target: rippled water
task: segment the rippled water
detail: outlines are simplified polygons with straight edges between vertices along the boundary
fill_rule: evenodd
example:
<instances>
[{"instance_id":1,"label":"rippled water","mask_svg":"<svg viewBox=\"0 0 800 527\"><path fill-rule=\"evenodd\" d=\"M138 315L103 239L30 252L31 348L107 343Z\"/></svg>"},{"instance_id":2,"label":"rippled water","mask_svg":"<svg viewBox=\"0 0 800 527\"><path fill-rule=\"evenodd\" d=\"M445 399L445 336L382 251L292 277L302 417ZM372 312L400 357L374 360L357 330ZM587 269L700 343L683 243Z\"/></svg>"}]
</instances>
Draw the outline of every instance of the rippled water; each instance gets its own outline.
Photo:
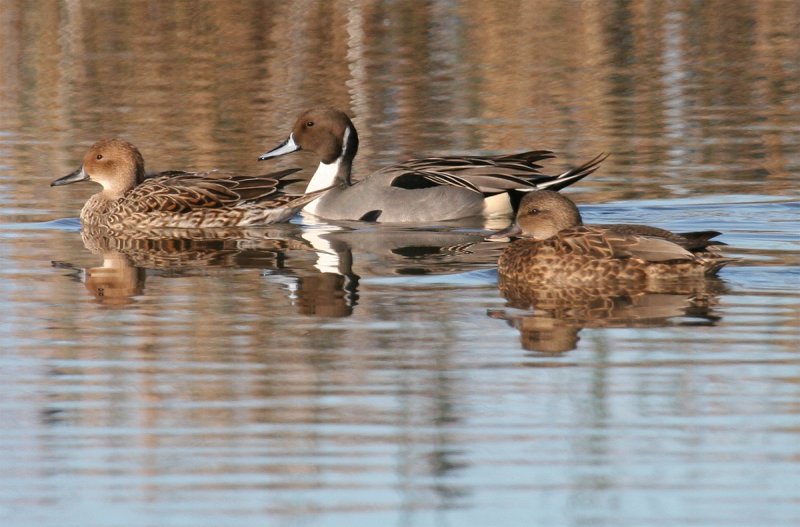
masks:
<instances>
[{"instance_id":1,"label":"rippled water","mask_svg":"<svg viewBox=\"0 0 800 527\"><path fill-rule=\"evenodd\" d=\"M0 524L17 526L228 525L797 525L800 521L800 176L800 5L795 2L311 2L11 2L0 3L0 178ZM740 259L696 292L541 301L538 308L501 295L494 266L503 244L483 241L483 225L464 224L405 227L358 224L330 225L299 216L292 224L236 233L192 233L192 239L103 239L81 231L76 216L91 186L47 187L50 180L76 169L87 146L100 137L117 134L139 145L151 170L223 168L245 173L295 166L313 169L312 155L297 154L259 165L255 157L284 138L298 110L319 103L334 104L351 113L362 139L356 174L413 156L553 149L561 156L553 171L604 151L612 154L599 171L569 191L590 223L645 222L676 230L720 230L726 254Z\"/></svg>"}]
</instances>

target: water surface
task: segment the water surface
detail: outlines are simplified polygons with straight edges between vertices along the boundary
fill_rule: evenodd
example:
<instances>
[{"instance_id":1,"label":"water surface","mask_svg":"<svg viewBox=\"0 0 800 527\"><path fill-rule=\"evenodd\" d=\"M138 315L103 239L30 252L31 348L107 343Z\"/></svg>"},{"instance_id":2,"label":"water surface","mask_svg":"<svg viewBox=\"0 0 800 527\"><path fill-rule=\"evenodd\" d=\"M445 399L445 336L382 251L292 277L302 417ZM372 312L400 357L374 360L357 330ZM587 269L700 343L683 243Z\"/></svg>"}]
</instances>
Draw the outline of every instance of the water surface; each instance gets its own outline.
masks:
<instances>
[{"instance_id":1,"label":"water surface","mask_svg":"<svg viewBox=\"0 0 800 527\"><path fill-rule=\"evenodd\" d=\"M794 2L432 2L420 3L338 2L19 2L0 4L0 347L0 523L13 526L244 525L797 525L800 521L800 242L798 233L800 149L800 5ZM139 145L151 170L223 168L248 174L296 165L313 170L313 156L301 153L259 165L256 156L284 139L298 110L317 104L332 104L350 112L362 138L355 176L412 156L551 149L560 154L552 172L608 151L612 154L599 171L569 191L590 223L644 222L680 231L713 229L723 232L726 254L741 259L697 291L553 301L539 310L502 296L494 266L503 244L483 242L484 226L472 223L415 227L319 223L303 216L284 226L165 240L107 240L81 231L76 217L92 185L48 188L49 181L76 169L88 144L113 134Z\"/></svg>"}]
</instances>

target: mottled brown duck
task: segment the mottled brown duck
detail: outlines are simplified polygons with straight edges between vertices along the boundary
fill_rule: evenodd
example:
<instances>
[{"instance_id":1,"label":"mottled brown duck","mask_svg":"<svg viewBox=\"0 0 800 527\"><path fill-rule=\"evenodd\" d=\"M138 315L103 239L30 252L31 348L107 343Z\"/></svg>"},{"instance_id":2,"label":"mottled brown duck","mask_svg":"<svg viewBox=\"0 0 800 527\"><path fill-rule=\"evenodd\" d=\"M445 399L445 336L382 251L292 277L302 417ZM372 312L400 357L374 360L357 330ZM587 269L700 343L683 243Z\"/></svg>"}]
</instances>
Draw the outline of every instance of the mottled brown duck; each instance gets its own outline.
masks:
<instances>
[{"instance_id":1,"label":"mottled brown duck","mask_svg":"<svg viewBox=\"0 0 800 527\"><path fill-rule=\"evenodd\" d=\"M520 234L521 238L510 244L499 258L498 269L501 280L544 284L548 286L580 286L613 282L642 282L696 278L716 274L720 268L733 260L721 256L715 246L720 243L711 240L721 233L709 231L678 234L658 228L642 225L584 225L577 207L569 198L552 191L531 192L522 199L515 224L511 229L497 233L493 237Z\"/></svg>"},{"instance_id":2,"label":"mottled brown duck","mask_svg":"<svg viewBox=\"0 0 800 527\"><path fill-rule=\"evenodd\" d=\"M103 189L88 199L81 211L80 218L83 224L102 226L114 231L153 228L196 228L247 227L286 222L307 203L317 198L324 190L312 194L294 195L285 192L286 185L295 181L285 177L300 169L288 169L270 174L254 176L240 176L217 172L183 172L175 171L146 175L142 155L133 144L117 139L105 139L94 144L85 155L81 166L77 171L51 182L52 187L83 181L91 181L101 184Z\"/></svg>"}]
</instances>

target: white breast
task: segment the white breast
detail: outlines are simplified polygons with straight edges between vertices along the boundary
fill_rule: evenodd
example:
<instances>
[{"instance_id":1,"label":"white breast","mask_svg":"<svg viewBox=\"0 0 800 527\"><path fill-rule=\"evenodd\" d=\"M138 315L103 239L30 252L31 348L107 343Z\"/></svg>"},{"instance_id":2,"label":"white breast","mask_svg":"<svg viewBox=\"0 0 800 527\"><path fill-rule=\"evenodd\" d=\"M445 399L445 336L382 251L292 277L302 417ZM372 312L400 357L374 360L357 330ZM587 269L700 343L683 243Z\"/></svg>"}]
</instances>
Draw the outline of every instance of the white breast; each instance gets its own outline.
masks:
<instances>
[{"instance_id":1,"label":"white breast","mask_svg":"<svg viewBox=\"0 0 800 527\"><path fill-rule=\"evenodd\" d=\"M332 186L336 181L336 176L338 172L341 160L339 159L333 163L327 164L321 162L306 188L306 192L311 192ZM319 201L318 199L311 202L304 207L303 211L314 214Z\"/></svg>"}]
</instances>

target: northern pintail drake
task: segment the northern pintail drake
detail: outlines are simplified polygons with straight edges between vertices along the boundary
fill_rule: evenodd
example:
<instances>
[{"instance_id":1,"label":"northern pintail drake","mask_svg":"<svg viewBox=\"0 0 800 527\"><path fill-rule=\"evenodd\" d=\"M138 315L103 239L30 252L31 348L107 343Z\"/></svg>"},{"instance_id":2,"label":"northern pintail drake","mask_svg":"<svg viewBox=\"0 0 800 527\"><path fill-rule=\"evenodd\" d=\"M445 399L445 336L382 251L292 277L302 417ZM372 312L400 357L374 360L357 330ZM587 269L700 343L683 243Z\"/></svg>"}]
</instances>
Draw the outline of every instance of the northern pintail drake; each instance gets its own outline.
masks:
<instances>
[{"instance_id":1,"label":"northern pintail drake","mask_svg":"<svg viewBox=\"0 0 800 527\"><path fill-rule=\"evenodd\" d=\"M499 258L498 269L501 280L546 284L550 286L593 286L610 281L617 282L647 282L651 280L695 278L716 274L719 269L733 260L720 256L713 245L721 245L711 240L720 232L708 231L678 234L659 228L642 225L584 225L579 210L569 198L552 191L541 191L528 194L522 199L515 226L491 237L521 234L521 238L510 244Z\"/></svg>"},{"instance_id":2,"label":"northern pintail drake","mask_svg":"<svg viewBox=\"0 0 800 527\"><path fill-rule=\"evenodd\" d=\"M283 192L284 187L293 180L282 179L300 169L290 169L266 175L252 176L238 176L214 171L197 173L173 171L146 175L142 155L133 144L118 139L105 139L94 144L85 155L81 167L75 172L51 182L52 187L83 181L92 181L101 184L103 189L88 199L79 216L83 224L100 225L115 230L151 228L203 228L256 226L287 221L306 204L316 198L319 193L310 195L291 195Z\"/></svg>"},{"instance_id":3,"label":"northern pintail drake","mask_svg":"<svg viewBox=\"0 0 800 527\"><path fill-rule=\"evenodd\" d=\"M307 188L307 192L333 187L318 199L305 206L304 211L324 219L335 220L357 220L387 222L424 222L450 220L479 216L513 215L521 193L541 189L559 190L592 173L607 156L602 154L580 166L555 176L541 174L539 162L556 157L552 152L542 150L497 156L441 157L409 160L403 163L386 167L356 182L351 181L351 167L359 146L358 136L354 125L344 112L331 108L315 108L303 112L298 118L288 138L282 144L260 156L259 161L301 150L313 151L320 159L320 163Z\"/></svg>"}]
</instances>

